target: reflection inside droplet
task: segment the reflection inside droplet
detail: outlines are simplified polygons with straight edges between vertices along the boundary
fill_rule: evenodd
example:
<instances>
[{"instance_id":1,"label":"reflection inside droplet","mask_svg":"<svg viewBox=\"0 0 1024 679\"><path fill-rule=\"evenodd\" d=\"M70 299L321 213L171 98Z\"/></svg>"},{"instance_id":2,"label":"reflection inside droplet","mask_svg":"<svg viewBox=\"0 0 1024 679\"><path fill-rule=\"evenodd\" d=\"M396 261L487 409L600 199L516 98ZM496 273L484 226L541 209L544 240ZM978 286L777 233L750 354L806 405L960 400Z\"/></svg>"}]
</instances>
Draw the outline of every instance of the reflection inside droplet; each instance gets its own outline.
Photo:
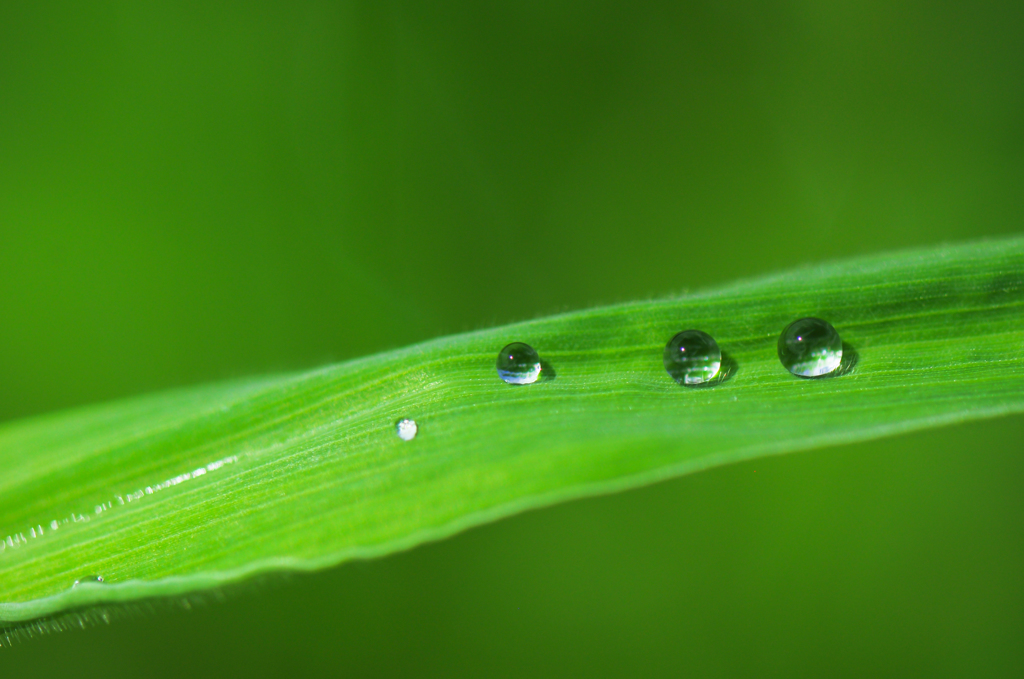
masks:
<instances>
[{"instance_id":1,"label":"reflection inside droplet","mask_svg":"<svg viewBox=\"0 0 1024 679\"><path fill-rule=\"evenodd\" d=\"M505 346L499 354L496 363L496 369L501 379L507 383L519 385L530 384L536 382L540 375L542 367L539 355L530 345L520 342L514 342Z\"/></svg>"},{"instance_id":2,"label":"reflection inside droplet","mask_svg":"<svg viewBox=\"0 0 1024 679\"><path fill-rule=\"evenodd\" d=\"M695 386L709 382L718 374L721 366L721 352L716 342L710 335L699 330L686 330L675 335L666 345L663 355L663 364L670 376L680 384Z\"/></svg>"},{"instance_id":3,"label":"reflection inside droplet","mask_svg":"<svg viewBox=\"0 0 1024 679\"><path fill-rule=\"evenodd\" d=\"M843 353L841 337L834 327L828 322L818 318L809 317L797 320L788 325L779 337L778 346L778 356L783 366L793 374L802 377L819 377L833 372L841 365Z\"/></svg>"}]
</instances>

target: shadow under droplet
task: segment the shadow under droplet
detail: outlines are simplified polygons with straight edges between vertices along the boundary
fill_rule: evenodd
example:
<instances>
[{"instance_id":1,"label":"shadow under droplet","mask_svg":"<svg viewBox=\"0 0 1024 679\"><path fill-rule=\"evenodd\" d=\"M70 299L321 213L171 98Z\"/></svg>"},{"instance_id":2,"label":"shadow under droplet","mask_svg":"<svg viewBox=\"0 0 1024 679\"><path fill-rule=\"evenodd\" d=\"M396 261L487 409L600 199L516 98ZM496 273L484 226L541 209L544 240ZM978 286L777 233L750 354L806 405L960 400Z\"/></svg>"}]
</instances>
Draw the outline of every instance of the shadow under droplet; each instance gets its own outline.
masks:
<instances>
[{"instance_id":1,"label":"shadow under droplet","mask_svg":"<svg viewBox=\"0 0 1024 679\"><path fill-rule=\"evenodd\" d=\"M836 377L846 375L854 371L859 362L859 354L855 348L846 342L843 342L843 357L839 367L833 374Z\"/></svg>"},{"instance_id":2,"label":"shadow under droplet","mask_svg":"<svg viewBox=\"0 0 1024 679\"><path fill-rule=\"evenodd\" d=\"M547 382L554 381L557 376L555 369L546 361L542 359L541 362L541 367L540 380L538 381Z\"/></svg>"},{"instance_id":3,"label":"shadow under droplet","mask_svg":"<svg viewBox=\"0 0 1024 679\"><path fill-rule=\"evenodd\" d=\"M736 373L739 367L737 363L730 354L723 352L722 355L720 370L717 376L708 384L718 384L723 383L731 379Z\"/></svg>"},{"instance_id":4,"label":"shadow under droplet","mask_svg":"<svg viewBox=\"0 0 1024 679\"><path fill-rule=\"evenodd\" d=\"M735 375L738 370L738 365L734 359L726 352L722 352L719 370L715 377L708 381L698 384L687 384L684 380L682 371L678 375L669 373L670 375L677 383L688 388L695 389L703 389L715 387L729 380Z\"/></svg>"}]
</instances>

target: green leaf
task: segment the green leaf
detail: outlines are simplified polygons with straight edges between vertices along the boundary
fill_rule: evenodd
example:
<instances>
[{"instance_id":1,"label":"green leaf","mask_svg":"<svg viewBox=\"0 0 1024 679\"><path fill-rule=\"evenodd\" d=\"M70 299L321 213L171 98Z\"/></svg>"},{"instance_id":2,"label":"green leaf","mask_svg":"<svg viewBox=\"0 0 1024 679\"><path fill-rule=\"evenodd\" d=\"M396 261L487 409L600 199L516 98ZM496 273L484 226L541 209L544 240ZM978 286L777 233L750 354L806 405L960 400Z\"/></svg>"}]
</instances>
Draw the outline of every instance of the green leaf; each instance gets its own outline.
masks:
<instances>
[{"instance_id":1,"label":"green leaf","mask_svg":"<svg viewBox=\"0 0 1024 679\"><path fill-rule=\"evenodd\" d=\"M87 605L186 593L278 569L313 569L399 550L522 510L582 495L618 490L727 462L871 438L930 426L1024 410L1024 238L919 252L901 253L812 268L673 299L605 307L455 336L303 373L165 393L0 426L0 621L25 620ZM793 319L811 314L831 321L847 343L842 375L803 380L784 371L775 355L778 333ZM727 378L705 388L680 387L662 369L662 350L668 338L689 327L714 335L726 356ZM497 379L494 364L498 349L514 339L534 345L546 363L545 378L531 386L510 386ZM405 416L419 422L419 435L408 443L396 437L395 422ZM103 575L105 584L71 585L88 575Z\"/></svg>"}]
</instances>

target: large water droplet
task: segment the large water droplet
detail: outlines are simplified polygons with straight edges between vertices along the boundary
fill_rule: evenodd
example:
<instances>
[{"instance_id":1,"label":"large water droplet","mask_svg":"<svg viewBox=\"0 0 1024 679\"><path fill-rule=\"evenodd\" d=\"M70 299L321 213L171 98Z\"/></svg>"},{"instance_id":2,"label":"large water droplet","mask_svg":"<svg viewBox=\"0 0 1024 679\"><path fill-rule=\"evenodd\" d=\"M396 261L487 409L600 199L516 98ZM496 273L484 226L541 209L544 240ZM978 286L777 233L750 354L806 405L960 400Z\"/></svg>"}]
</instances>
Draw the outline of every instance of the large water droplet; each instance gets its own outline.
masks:
<instances>
[{"instance_id":1,"label":"large water droplet","mask_svg":"<svg viewBox=\"0 0 1024 679\"><path fill-rule=\"evenodd\" d=\"M715 340L709 335L699 330L686 330L675 335L665 346L663 357L664 366L669 375L680 384L694 386L711 381L718 373L721 366L721 352Z\"/></svg>"},{"instance_id":2,"label":"large water droplet","mask_svg":"<svg viewBox=\"0 0 1024 679\"><path fill-rule=\"evenodd\" d=\"M839 334L831 324L821 319L810 317L794 321L783 331L778 340L778 355L783 366L793 374L802 377L816 377L828 374L836 370L841 364L843 355L842 342Z\"/></svg>"},{"instance_id":3,"label":"large water droplet","mask_svg":"<svg viewBox=\"0 0 1024 679\"><path fill-rule=\"evenodd\" d=\"M538 353L529 345L519 342L514 342L505 346L498 355L496 366L499 376L508 384L530 384L536 382L540 375L542 368Z\"/></svg>"},{"instance_id":4,"label":"large water droplet","mask_svg":"<svg viewBox=\"0 0 1024 679\"><path fill-rule=\"evenodd\" d=\"M87 575L89 576L84 576L74 581L73 587L77 587L82 584L102 584L104 581L104 577L97 575Z\"/></svg>"},{"instance_id":5,"label":"large water droplet","mask_svg":"<svg viewBox=\"0 0 1024 679\"><path fill-rule=\"evenodd\" d=\"M396 434L404 441L409 441L416 437L418 430L418 424L413 420L405 418L400 420L396 424Z\"/></svg>"}]
</instances>

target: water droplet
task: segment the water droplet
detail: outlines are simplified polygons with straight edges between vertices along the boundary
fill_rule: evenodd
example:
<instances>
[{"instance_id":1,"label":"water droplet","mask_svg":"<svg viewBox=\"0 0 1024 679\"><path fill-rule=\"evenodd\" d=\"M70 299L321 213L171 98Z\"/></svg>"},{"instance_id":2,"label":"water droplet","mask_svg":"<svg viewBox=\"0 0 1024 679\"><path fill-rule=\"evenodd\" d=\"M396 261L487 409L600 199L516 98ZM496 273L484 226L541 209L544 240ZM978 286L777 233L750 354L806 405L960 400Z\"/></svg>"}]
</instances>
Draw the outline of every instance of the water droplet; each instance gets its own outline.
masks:
<instances>
[{"instance_id":1,"label":"water droplet","mask_svg":"<svg viewBox=\"0 0 1024 679\"><path fill-rule=\"evenodd\" d=\"M511 384L532 384L539 378L542 368L538 353L529 345L519 342L514 342L505 346L498 355L496 366L499 375L504 382Z\"/></svg>"},{"instance_id":2,"label":"water droplet","mask_svg":"<svg viewBox=\"0 0 1024 679\"><path fill-rule=\"evenodd\" d=\"M418 424L412 419L403 418L396 423L396 434L404 441L409 441L416 437L418 430Z\"/></svg>"},{"instance_id":3,"label":"water droplet","mask_svg":"<svg viewBox=\"0 0 1024 679\"><path fill-rule=\"evenodd\" d=\"M828 322L817 318L809 317L794 321L783 331L778 340L778 355L783 366L793 374L802 377L819 377L835 371L841 365L843 353L842 341L836 329Z\"/></svg>"},{"instance_id":4,"label":"water droplet","mask_svg":"<svg viewBox=\"0 0 1024 679\"><path fill-rule=\"evenodd\" d=\"M699 330L686 330L677 334L666 344L663 356L664 367L671 377L680 384L694 386L708 382L718 374L721 366L721 352L717 343L710 335Z\"/></svg>"},{"instance_id":5,"label":"water droplet","mask_svg":"<svg viewBox=\"0 0 1024 679\"><path fill-rule=\"evenodd\" d=\"M104 581L104 577L97 575L88 575L74 581L73 587L77 587L82 584L102 584Z\"/></svg>"}]
</instances>

